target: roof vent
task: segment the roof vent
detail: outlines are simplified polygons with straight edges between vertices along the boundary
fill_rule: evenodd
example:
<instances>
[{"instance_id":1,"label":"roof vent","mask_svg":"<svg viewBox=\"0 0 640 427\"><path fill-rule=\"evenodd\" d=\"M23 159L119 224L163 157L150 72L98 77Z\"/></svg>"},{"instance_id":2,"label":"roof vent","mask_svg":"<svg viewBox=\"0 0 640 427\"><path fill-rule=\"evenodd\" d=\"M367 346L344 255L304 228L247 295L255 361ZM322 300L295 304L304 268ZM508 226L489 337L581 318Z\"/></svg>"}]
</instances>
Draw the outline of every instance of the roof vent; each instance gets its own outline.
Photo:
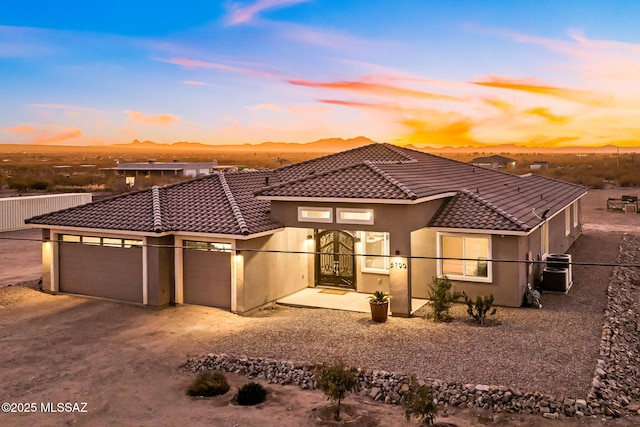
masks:
<instances>
[{"instance_id":1,"label":"roof vent","mask_svg":"<svg viewBox=\"0 0 640 427\"><path fill-rule=\"evenodd\" d=\"M173 159L173 163L177 163L180 161L177 159Z\"/></svg>"},{"instance_id":2,"label":"roof vent","mask_svg":"<svg viewBox=\"0 0 640 427\"><path fill-rule=\"evenodd\" d=\"M148 161L149 164L154 164L155 162L155 160L151 160L153 159L149 160Z\"/></svg>"},{"instance_id":3,"label":"roof vent","mask_svg":"<svg viewBox=\"0 0 640 427\"><path fill-rule=\"evenodd\" d=\"M269 176L266 176L265 179L265 186L268 186L269 184Z\"/></svg>"}]
</instances>

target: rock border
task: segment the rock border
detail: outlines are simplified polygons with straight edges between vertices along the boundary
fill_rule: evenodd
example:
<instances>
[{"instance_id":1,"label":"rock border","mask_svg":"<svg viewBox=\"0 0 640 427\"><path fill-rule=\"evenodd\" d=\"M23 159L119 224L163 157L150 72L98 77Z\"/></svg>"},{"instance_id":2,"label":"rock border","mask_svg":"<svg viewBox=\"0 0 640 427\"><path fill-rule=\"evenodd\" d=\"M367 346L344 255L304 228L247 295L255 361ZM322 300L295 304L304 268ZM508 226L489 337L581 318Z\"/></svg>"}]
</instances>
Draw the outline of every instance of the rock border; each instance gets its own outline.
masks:
<instances>
[{"instance_id":1,"label":"rock border","mask_svg":"<svg viewBox=\"0 0 640 427\"><path fill-rule=\"evenodd\" d=\"M479 409L500 413L540 414L547 418L595 416L600 415L618 417L629 414L640 415L640 314L634 292L640 291L640 267L616 267L612 273L607 292L607 307L604 313L599 355L590 390L585 399L565 397L560 399L538 392L526 392L510 387L495 385L450 383L439 379L419 379L419 385L431 385L434 398L440 404L451 407ZM251 379L261 379L274 384L295 385L303 389L315 389L314 365L304 362L283 361L263 358L211 353L201 357L189 359L185 366L194 373L209 368L247 376ZM401 403L403 393L409 390L411 376L382 370L359 370L360 394L376 401L394 404ZM640 248L640 236L624 234L616 262L627 265L637 263L636 248Z\"/></svg>"}]
</instances>

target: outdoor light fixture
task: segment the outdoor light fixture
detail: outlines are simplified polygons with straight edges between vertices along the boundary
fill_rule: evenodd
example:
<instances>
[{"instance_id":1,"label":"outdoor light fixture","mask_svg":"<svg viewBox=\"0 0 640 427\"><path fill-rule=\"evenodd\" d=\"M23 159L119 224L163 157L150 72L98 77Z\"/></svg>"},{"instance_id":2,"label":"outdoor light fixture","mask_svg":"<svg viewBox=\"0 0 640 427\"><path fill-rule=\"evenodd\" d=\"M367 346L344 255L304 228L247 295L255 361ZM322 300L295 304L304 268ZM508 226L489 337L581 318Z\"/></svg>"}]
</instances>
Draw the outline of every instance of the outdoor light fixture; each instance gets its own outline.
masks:
<instances>
[{"instance_id":1,"label":"outdoor light fixture","mask_svg":"<svg viewBox=\"0 0 640 427\"><path fill-rule=\"evenodd\" d=\"M400 251L398 250L396 250L395 253L396 256L399 256L400 255Z\"/></svg>"},{"instance_id":2,"label":"outdoor light fixture","mask_svg":"<svg viewBox=\"0 0 640 427\"><path fill-rule=\"evenodd\" d=\"M307 235L306 239L309 240L313 240L313 236L310 234L308 235Z\"/></svg>"},{"instance_id":3,"label":"outdoor light fixture","mask_svg":"<svg viewBox=\"0 0 640 427\"><path fill-rule=\"evenodd\" d=\"M362 240L358 237L356 237L355 240L356 243L360 243L361 241Z\"/></svg>"}]
</instances>

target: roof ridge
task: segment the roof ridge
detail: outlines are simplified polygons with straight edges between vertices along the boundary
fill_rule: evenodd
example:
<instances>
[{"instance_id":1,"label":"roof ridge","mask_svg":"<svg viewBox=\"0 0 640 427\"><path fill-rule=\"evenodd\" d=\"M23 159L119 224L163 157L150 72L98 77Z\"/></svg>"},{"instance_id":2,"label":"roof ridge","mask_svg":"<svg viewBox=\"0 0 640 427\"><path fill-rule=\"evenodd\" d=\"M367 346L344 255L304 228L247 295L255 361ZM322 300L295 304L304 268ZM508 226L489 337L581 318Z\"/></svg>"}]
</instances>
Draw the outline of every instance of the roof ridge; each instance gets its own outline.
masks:
<instances>
[{"instance_id":1,"label":"roof ridge","mask_svg":"<svg viewBox=\"0 0 640 427\"><path fill-rule=\"evenodd\" d=\"M218 177L221 185L229 203L235 218L240 229L243 235L249 235L249 230L247 224L243 216L239 206L236 201L223 173L218 172L214 172Z\"/></svg>"},{"instance_id":2,"label":"roof ridge","mask_svg":"<svg viewBox=\"0 0 640 427\"><path fill-rule=\"evenodd\" d=\"M413 200L417 199L417 195L413 191L386 172L379 168L376 163L369 161L362 162L368 167L377 173L390 183L398 188ZM400 162L390 162L385 164L397 164Z\"/></svg>"},{"instance_id":3,"label":"roof ridge","mask_svg":"<svg viewBox=\"0 0 640 427\"><path fill-rule=\"evenodd\" d=\"M383 143L384 146L397 154L402 156L406 158L409 161L413 162L417 162L417 160L404 151L402 148L392 144L388 143Z\"/></svg>"},{"instance_id":4,"label":"roof ridge","mask_svg":"<svg viewBox=\"0 0 640 427\"><path fill-rule=\"evenodd\" d=\"M481 196L466 189L462 189L458 191L469 196L475 200L483 204L506 219L515 224L521 228L525 231L529 230L531 227L524 222L500 208L495 205L482 197Z\"/></svg>"},{"instance_id":5,"label":"roof ridge","mask_svg":"<svg viewBox=\"0 0 640 427\"><path fill-rule=\"evenodd\" d=\"M151 190L152 199L153 217L153 231L157 233L163 232L162 217L161 207L160 200L160 190L159 192L160 186L154 185Z\"/></svg>"}]
</instances>

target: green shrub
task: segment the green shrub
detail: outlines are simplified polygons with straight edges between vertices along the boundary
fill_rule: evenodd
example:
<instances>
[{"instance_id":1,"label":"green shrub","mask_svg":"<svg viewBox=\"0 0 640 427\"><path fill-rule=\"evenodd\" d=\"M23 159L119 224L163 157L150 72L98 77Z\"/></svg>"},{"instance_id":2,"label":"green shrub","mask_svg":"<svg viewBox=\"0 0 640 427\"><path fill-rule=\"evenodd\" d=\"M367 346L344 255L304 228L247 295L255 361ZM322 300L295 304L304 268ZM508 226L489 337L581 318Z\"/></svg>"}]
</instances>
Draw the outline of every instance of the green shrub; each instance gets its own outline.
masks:
<instances>
[{"instance_id":1,"label":"green shrub","mask_svg":"<svg viewBox=\"0 0 640 427\"><path fill-rule=\"evenodd\" d=\"M409 390L403 394L403 400L402 404L405 410L405 416L408 422L411 416L414 416L420 420L422 425L433 425L434 422L437 415L437 406L433 398L431 387L424 385L420 386L415 376L412 376L410 382Z\"/></svg>"},{"instance_id":2,"label":"green shrub","mask_svg":"<svg viewBox=\"0 0 640 427\"><path fill-rule=\"evenodd\" d=\"M205 396L207 397L225 394L230 388L227 380L224 374L216 370L212 371L200 372L188 388L187 394L191 396Z\"/></svg>"},{"instance_id":3,"label":"green shrub","mask_svg":"<svg viewBox=\"0 0 640 427\"><path fill-rule=\"evenodd\" d=\"M265 400L267 393L266 389L260 384L255 382L251 382L244 385L239 389L238 394L236 399L238 404L244 406L250 406L255 405L261 403Z\"/></svg>"},{"instance_id":4,"label":"green shrub","mask_svg":"<svg viewBox=\"0 0 640 427\"><path fill-rule=\"evenodd\" d=\"M315 372L315 380L317 388L321 390L326 395L328 400L337 401L337 407L335 417L336 422L340 420L340 409L341 401L345 396L347 392L357 391L359 388L359 381L358 370L352 367L348 367L342 360L337 360L328 365L322 364L317 366Z\"/></svg>"},{"instance_id":5,"label":"green shrub","mask_svg":"<svg viewBox=\"0 0 640 427\"><path fill-rule=\"evenodd\" d=\"M494 298L492 294L488 296L482 297L478 296L475 302L470 298L463 292L463 296L465 300L467 307L467 313L479 324L483 326L487 315L493 315L497 312L495 308L492 309Z\"/></svg>"},{"instance_id":6,"label":"green shrub","mask_svg":"<svg viewBox=\"0 0 640 427\"><path fill-rule=\"evenodd\" d=\"M433 277L431 285L428 293L428 297L432 302L432 308L434 320L445 322L450 321L454 318L448 313L450 309L455 301L463 295L456 291L451 292L451 283L446 275L441 276L443 277Z\"/></svg>"}]
</instances>

